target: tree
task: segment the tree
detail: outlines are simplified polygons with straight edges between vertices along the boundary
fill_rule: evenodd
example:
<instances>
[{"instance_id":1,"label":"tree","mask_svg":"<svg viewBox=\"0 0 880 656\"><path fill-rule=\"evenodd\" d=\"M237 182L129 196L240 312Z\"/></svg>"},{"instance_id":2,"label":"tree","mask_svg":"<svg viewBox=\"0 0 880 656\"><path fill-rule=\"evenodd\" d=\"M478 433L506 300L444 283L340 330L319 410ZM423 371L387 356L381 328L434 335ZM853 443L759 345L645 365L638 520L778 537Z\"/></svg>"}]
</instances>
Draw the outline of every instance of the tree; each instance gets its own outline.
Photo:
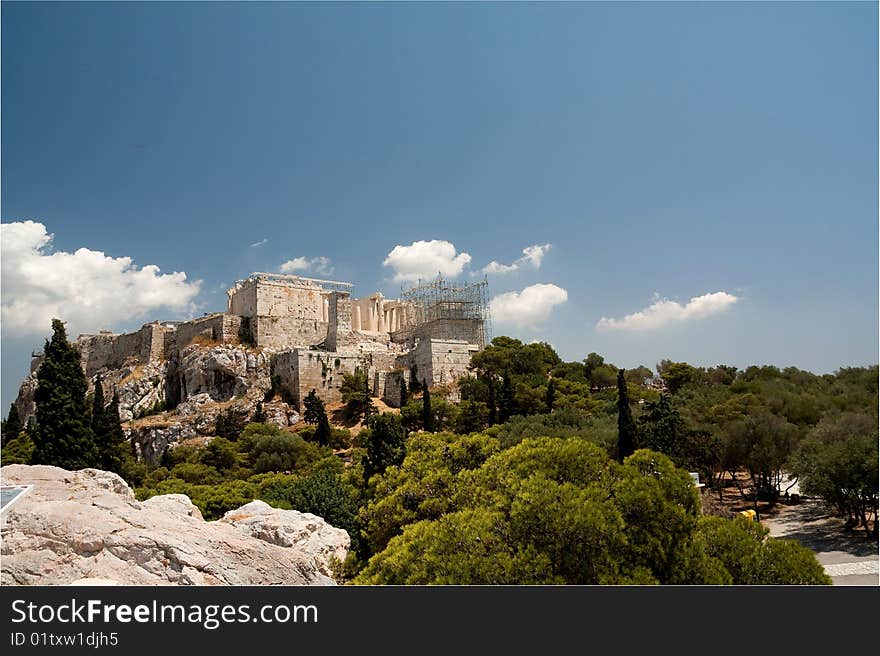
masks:
<instances>
[{"instance_id":1,"label":"tree","mask_svg":"<svg viewBox=\"0 0 880 656\"><path fill-rule=\"evenodd\" d=\"M422 400L422 419L423 429L428 432L433 432L434 428L433 414L431 404L431 398L430 391L425 381L423 381L422 384L423 393Z\"/></svg>"},{"instance_id":2,"label":"tree","mask_svg":"<svg viewBox=\"0 0 880 656\"><path fill-rule=\"evenodd\" d=\"M389 466L398 465L402 462L406 451L405 446L406 434L402 424L400 416L389 413L383 413L370 416L367 421L369 431L366 442L366 451L364 459L364 476L367 481L374 475L383 473Z\"/></svg>"},{"instance_id":3,"label":"tree","mask_svg":"<svg viewBox=\"0 0 880 656\"><path fill-rule=\"evenodd\" d=\"M99 452L102 469L118 473L122 473L124 450L126 446L126 441L119 414L119 398L118 393L114 392L111 402L102 412L102 417L95 430L95 441ZM96 399L98 389L101 389L100 379L96 384ZM95 409L99 403L95 401Z\"/></svg>"},{"instance_id":4,"label":"tree","mask_svg":"<svg viewBox=\"0 0 880 656\"><path fill-rule=\"evenodd\" d=\"M805 439L793 460L792 472L798 476L801 488L805 493L820 496L835 507L839 514L847 518L847 526L861 526L870 535L877 536L878 479L877 420L865 414L843 413L824 417Z\"/></svg>"},{"instance_id":5,"label":"tree","mask_svg":"<svg viewBox=\"0 0 880 656\"><path fill-rule=\"evenodd\" d=\"M346 405L346 410L349 416L353 418L361 418L366 419L371 413L375 411L368 389L366 373L358 368L351 374L343 374L343 379L340 389L342 400Z\"/></svg>"},{"instance_id":6,"label":"tree","mask_svg":"<svg viewBox=\"0 0 880 656\"><path fill-rule=\"evenodd\" d=\"M100 440L99 435L103 435L107 432L105 408L102 379L100 374L96 379L94 392L92 398L92 408L90 416L90 426L95 437L96 445Z\"/></svg>"},{"instance_id":7,"label":"tree","mask_svg":"<svg viewBox=\"0 0 880 656\"><path fill-rule=\"evenodd\" d=\"M402 409L409 401L409 396L407 388L406 381L401 376L400 387L400 401L399 405Z\"/></svg>"},{"instance_id":8,"label":"tree","mask_svg":"<svg viewBox=\"0 0 880 656\"><path fill-rule=\"evenodd\" d=\"M260 401L256 404L254 412L251 418L251 422L260 423L266 423L266 415L264 410L262 401Z\"/></svg>"},{"instance_id":9,"label":"tree","mask_svg":"<svg viewBox=\"0 0 880 656\"><path fill-rule=\"evenodd\" d=\"M780 485L785 478L784 469L797 444L798 431L796 427L785 420L765 410L759 410L725 426L725 438L722 459L730 470L742 466L749 472L751 492L756 503L760 499L765 499L774 504L780 495Z\"/></svg>"},{"instance_id":10,"label":"tree","mask_svg":"<svg viewBox=\"0 0 880 656\"><path fill-rule=\"evenodd\" d=\"M658 364L658 370L670 393L674 394L685 385L691 383L696 382L698 378L698 370L692 366L685 362L672 362L665 360Z\"/></svg>"},{"instance_id":11,"label":"tree","mask_svg":"<svg viewBox=\"0 0 880 656\"><path fill-rule=\"evenodd\" d=\"M245 427L247 423L245 417L241 415L233 408L230 408L226 411L221 413L217 416L215 430L216 435L233 441L237 440Z\"/></svg>"},{"instance_id":12,"label":"tree","mask_svg":"<svg viewBox=\"0 0 880 656\"><path fill-rule=\"evenodd\" d=\"M516 406L514 392L510 372L506 370L503 375L502 379L501 400L499 406L499 421L503 423L509 420L516 412Z\"/></svg>"},{"instance_id":13,"label":"tree","mask_svg":"<svg viewBox=\"0 0 880 656\"><path fill-rule=\"evenodd\" d=\"M556 387L555 386L555 381L551 378L548 384L545 395L545 404L548 412L552 412L554 408Z\"/></svg>"},{"instance_id":14,"label":"tree","mask_svg":"<svg viewBox=\"0 0 880 656\"><path fill-rule=\"evenodd\" d=\"M44 346L44 357L37 374L37 388L34 395L36 405L37 427L34 436L33 463L53 465L72 470L99 466L99 457L88 417L86 397L88 386L82 367L78 350L68 342L64 325L59 319L52 319L53 337Z\"/></svg>"},{"instance_id":15,"label":"tree","mask_svg":"<svg viewBox=\"0 0 880 656\"><path fill-rule=\"evenodd\" d=\"M18 412L13 402L10 406L9 412L3 425L2 436L5 439L13 439L17 438L23 429Z\"/></svg>"},{"instance_id":16,"label":"tree","mask_svg":"<svg viewBox=\"0 0 880 656\"><path fill-rule=\"evenodd\" d=\"M636 426L632 416L625 377L625 369L618 370L618 377L617 381L618 387L618 428L617 458L620 463L635 451L638 440Z\"/></svg>"},{"instance_id":17,"label":"tree","mask_svg":"<svg viewBox=\"0 0 880 656\"><path fill-rule=\"evenodd\" d=\"M314 436L316 442L322 446L329 446L332 435L332 428L322 403L321 408L321 413L318 419L317 427Z\"/></svg>"},{"instance_id":18,"label":"tree","mask_svg":"<svg viewBox=\"0 0 880 656\"><path fill-rule=\"evenodd\" d=\"M639 419L638 426L639 446L663 453L672 459L677 466L698 471L706 481L714 476L719 459L719 447L716 439L709 432L692 430L678 411L669 394L663 394L658 402L648 402L645 406L645 412Z\"/></svg>"},{"instance_id":19,"label":"tree","mask_svg":"<svg viewBox=\"0 0 880 656\"><path fill-rule=\"evenodd\" d=\"M413 363L410 368L409 374L410 372L409 391L413 394L418 394L420 390L419 384L418 373L418 368L417 364Z\"/></svg>"},{"instance_id":20,"label":"tree","mask_svg":"<svg viewBox=\"0 0 880 656\"><path fill-rule=\"evenodd\" d=\"M459 404L459 412L454 425L455 432L461 434L467 434L476 432L484 429L487 425L488 410L486 404L482 402L466 400L462 400Z\"/></svg>"},{"instance_id":21,"label":"tree","mask_svg":"<svg viewBox=\"0 0 880 656\"><path fill-rule=\"evenodd\" d=\"M322 415L326 415L325 407L323 402L317 395L315 389L312 389L306 396L303 401L303 420L310 425L315 425L319 423Z\"/></svg>"},{"instance_id":22,"label":"tree","mask_svg":"<svg viewBox=\"0 0 880 656\"><path fill-rule=\"evenodd\" d=\"M604 357L592 351L583 362L584 368L584 374L587 381L592 381L592 372L597 368L604 365Z\"/></svg>"},{"instance_id":23,"label":"tree","mask_svg":"<svg viewBox=\"0 0 880 656\"><path fill-rule=\"evenodd\" d=\"M496 425L498 422L495 392L495 382L493 376L487 376L486 381L488 390L487 395L488 417L488 423L490 427Z\"/></svg>"}]
</instances>

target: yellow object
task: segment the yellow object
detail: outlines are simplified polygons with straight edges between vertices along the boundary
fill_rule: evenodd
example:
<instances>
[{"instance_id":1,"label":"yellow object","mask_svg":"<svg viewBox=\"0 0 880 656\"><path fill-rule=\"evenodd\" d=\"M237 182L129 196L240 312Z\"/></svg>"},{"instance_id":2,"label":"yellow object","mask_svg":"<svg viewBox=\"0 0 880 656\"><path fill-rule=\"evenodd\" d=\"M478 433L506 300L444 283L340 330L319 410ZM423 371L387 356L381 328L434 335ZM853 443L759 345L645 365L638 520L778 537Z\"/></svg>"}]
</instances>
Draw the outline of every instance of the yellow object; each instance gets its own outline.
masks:
<instances>
[{"instance_id":1,"label":"yellow object","mask_svg":"<svg viewBox=\"0 0 880 656\"><path fill-rule=\"evenodd\" d=\"M749 509L750 510L740 511L738 514L739 516L744 518L749 521L757 521L757 514L755 510Z\"/></svg>"}]
</instances>

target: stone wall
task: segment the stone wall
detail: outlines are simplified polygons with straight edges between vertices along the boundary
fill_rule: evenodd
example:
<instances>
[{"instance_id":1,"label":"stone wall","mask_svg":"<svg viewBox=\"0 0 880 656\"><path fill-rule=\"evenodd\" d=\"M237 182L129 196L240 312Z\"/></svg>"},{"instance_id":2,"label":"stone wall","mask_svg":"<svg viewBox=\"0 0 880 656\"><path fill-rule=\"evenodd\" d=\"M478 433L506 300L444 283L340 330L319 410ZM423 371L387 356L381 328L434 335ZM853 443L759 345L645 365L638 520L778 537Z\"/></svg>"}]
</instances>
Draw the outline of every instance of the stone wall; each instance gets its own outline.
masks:
<instances>
[{"instance_id":1,"label":"stone wall","mask_svg":"<svg viewBox=\"0 0 880 656\"><path fill-rule=\"evenodd\" d=\"M221 343L230 343L235 344L239 342L239 330L243 319L239 316L220 313L217 313L179 324L166 345L166 355L170 355L172 349L182 350L193 341L196 337L200 337Z\"/></svg>"},{"instance_id":2,"label":"stone wall","mask_svg":"<svg viewBox=\"0 0 880 656\"><path fill-rule=\"evenodd\" d=\"M103 333L92 335L79 335L76 344L80 351L82 364L86 375L89 379L104 368L118 368L131 358L142 364L160 359L164 353L166 328L157 323L149 323L136 332L123 334Z\"/></svg>"},{"instance_id":3,"label":"stone wall","mask_svg":"<svg viewBox=\"0 0 880 656\"><path fill-rule=\"evenodd\" d=\"M484 330L483 321L476 319L439 319L397 331L391 334L391 340L396 343L407 344L410 348L414 347L416 341L428 339L453 340L462 340L481 347L484 343Z\"/></svg>"},{"instance_id":4,"label":"stone wall","mask_svg":"<svg viewBox=\"0 0 880 656\"><path fill-rule=\"evenodd\" d=\"M272 349L287 349L293 347L305 347L321 343L327 336L329 323L313 320L305 320L291 317L269 316L259 316L251 320L252 334L256 345L261 348Z\"/></svg>"},{"instance_id":5,"label":"stone wall","mask_svg":"<svg viewBox=\"0 0 880 656\"><path fill-rule=\"evenodd\" d=\"M404 355L396 358L396 368L406 370L407 374L414 363L417 367L419 382L426 381L429 386L443 384L452 383L462 376L469 374L468 366L472 356L479 348L463 340L422 339L418 343L415 349Z\"/></svg>"},{"instance_id":6,"label":"stone wall","mask_svg":"<svg viewBox=\"0 0 880 656\"><path fill-rule=\"evenodd\" d=\"M352 302L348 292L333 291L329 294L328 313L329 322L327 336L325 343L326 350L337 351L340 341L345 342L351 337L352 330L351 317Z\"/></svg>"},{"instance_id":7,"label":"stone wall","mask_svg":"<svg viewBox=\"0 0 880 656\"><path fill-rule=\"evenodd\" d=\"M325 403L341 403L342 395L340 390L344 374L350 374L359 368L369 372L370 368L369 356L353 353L342 353L305 349L295 349L274 354L272 361L272 373L275 378L278 389L285 401L302 410L302 401L313 388Z\"/></svg>"},{"instance_id":8,"label":"stone wall","mask_svg":"<svg viewBox=\"0 0 880 656\"><path fill-rule=\"evenodd\" d=\"M384 402L391 407L400 407L401 403L400 391L401 381L406 381L408 386L408 378L409 372L402 370L394 370L385 373L383 389L381 396Z\"/></svg>"}]
</instances>

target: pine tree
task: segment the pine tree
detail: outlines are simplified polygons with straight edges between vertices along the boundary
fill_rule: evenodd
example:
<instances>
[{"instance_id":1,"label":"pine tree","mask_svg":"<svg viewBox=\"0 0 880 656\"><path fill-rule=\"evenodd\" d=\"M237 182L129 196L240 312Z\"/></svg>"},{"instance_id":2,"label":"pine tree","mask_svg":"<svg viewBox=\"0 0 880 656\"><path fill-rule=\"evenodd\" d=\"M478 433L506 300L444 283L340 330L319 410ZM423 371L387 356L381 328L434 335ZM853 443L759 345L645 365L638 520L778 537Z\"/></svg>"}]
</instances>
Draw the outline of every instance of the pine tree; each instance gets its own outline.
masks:
<instances>
[{"instance_id":1,"label":"pine tree","mask_svg":"<svg viewBox=\"0 0 880 656\"><path fill-rule=\"evenodd\" d=\"M555 400L555 383L552 377L548 384L545 399L546 404L548 413L551 413L553 411Z\"/></svg>"},{"instance_id":2,"label":"pine tree","mask_svg":"<svg viewBox=\"0 0 880 656\"><path fill-rule=\"evenodd\" d=\"M389 466L400 465L403 461L406 451L405 445L406 435L400 415L388 413L371 416L368 421L369 432L367 436L366 452L364 458L364 480L368 482L371 476L383 473Z\"/></svg>"},{"instance_id":3,"label":"pine tree","mask_svg":"<svg viewBox=\"0 0 880 656\"><path fill-rule=\"evenodd\" d=\"M422 399L423 403L422 413L423 429L428 432L433 432L434 430L433 414L431 404L430 392L426 382L423 379L422 383L423 395Z\"/></svg>"},{"instance_id":4,"label":"pine tree","mask_svg":"<svg viewBox=\"0 0 880 656\"><path fill-rule=\"evenodd\" d=\"M407 388L406 381L401 376L400 387L400 407L402 408L408 404L409 400L409 396Z\"/></svg>"},{"instance_id":5,"label":"pine tree","mask_svg":"<svg viewBox=\"0 0 880 656\"><path fill-rule=\"evenodd\" d=\"M16 410L14 403L10 405L10 409L7 418L4 423L3 428L2 435L5 440L16 439L23 429L17 409Z\"/></svg>"},{"instance_id":6,"label":"pine tree","mask_svg":"<svg viewBox=\"0 0 880 656\"><path fill-rule=\"evenodd\" d=\"M251 419L251 422L256 423L266 423L266 415L264 411L262 400L256 404L254 413Z\"/></svg>"},{"instance_id":7,"label":"pine tree","mask_svg":"<svg viewBox=\"0 0 880 656\"><path fill-rule=\"evenodd\" d=\"M33 463L52 465L71 470L99 466L100 460L89 421L86 397L88 386L81 364L78 350L68 342L64 325L59 319L52 319L53 338L45 344L44 357L37 374L37 388L34 396L36 405L37 425L34 437L35 447L32 458Z\"/></svg>"},{"instance_id":8,"label":"pine tree","mask_svg":"<svg viewBox=\"0 0 880 656\"><path fill-rule=\"evenodd\" d=\"M636 426L633 419L629 402L628 392L624 376L625 370L621 368L618 372L617 382L618 392L618 437L617 458L620 463L635 451L637 442L637 437Z\"/></svg>"}]
</instances>

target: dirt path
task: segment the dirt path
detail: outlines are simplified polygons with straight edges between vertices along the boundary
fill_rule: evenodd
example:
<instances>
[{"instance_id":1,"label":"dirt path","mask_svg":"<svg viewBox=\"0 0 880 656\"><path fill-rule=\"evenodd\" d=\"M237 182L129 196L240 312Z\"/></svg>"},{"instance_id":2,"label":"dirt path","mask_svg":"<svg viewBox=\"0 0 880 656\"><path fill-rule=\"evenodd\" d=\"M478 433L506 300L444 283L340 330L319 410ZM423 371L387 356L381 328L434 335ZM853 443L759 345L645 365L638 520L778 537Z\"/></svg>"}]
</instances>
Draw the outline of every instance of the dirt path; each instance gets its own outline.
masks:
<instances>
[{"instance_id":1,"label":"dirt path","mask_svg":"<svg viewBox=\"0 0 880 656\"><path fill-rule=\"evenodd\" d=\"M817 558L823 566L835 585L880 585L878 562L878 541L866 538L864 530L850 531L845 529L843 520L835 516L826 505L818 501L807 500L797 505L776 506L777 512L763 516L760 522L769 529L771 536L796 540L816 553Z\"/></svg>"}]
</instances>

